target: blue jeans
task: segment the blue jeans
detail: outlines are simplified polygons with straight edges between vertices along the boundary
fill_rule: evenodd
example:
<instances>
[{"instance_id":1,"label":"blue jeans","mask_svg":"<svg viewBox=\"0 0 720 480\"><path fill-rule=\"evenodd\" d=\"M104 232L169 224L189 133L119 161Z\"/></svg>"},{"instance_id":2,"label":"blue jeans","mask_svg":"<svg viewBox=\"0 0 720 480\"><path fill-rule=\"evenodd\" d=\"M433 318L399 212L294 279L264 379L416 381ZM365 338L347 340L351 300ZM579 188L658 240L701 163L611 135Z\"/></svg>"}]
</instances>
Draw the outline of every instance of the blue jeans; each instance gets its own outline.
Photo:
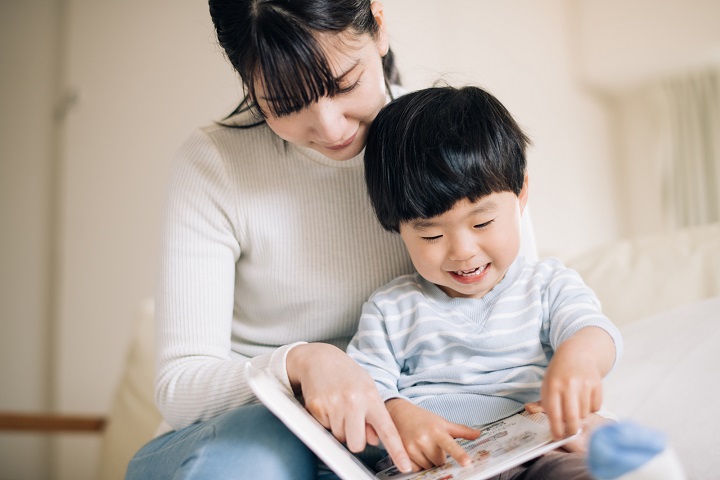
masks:
<instances>
[{"instance_id":1,"label":"blue jeans","mask_svg":"<svg viewBox=\"0 0 720 480\"><path fill-rule=\"evenodd\" d=\"M236 479L309 480L334 480L339 478L318 460L316 456L263 405L255 404L236 408L205 422L196 423L177 431L167 433L152 440L138 451L128 465L125 480ZM383 452L373 448L368 459L372 463Z\"/></svg>"}]
</instances>

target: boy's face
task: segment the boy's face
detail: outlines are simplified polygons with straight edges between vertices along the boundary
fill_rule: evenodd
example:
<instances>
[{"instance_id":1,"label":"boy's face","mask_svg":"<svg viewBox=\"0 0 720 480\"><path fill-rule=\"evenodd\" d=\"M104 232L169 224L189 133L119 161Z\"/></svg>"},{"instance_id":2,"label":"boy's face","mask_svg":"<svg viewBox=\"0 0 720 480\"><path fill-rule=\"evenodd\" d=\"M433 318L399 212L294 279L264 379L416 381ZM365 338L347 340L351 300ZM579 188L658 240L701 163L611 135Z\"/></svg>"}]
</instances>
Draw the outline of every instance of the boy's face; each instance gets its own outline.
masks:
<instances>
[{"instance_id":1,"label":"boy's face","mask_svg":"<svg viewBox=\"0 0 720 480\"><path fill-rule=\"evenodd\" d=\"M416 269L427 280L435 284L451 297L481 298L501 280L519 252L520 242L520 217L527 201L527 176L519 197L511 192L493 193L474 202L464 199L456 203L451 210L430 219L418 219L402 223L400 227L400 233Z\"/></svg>"}]
</instances>

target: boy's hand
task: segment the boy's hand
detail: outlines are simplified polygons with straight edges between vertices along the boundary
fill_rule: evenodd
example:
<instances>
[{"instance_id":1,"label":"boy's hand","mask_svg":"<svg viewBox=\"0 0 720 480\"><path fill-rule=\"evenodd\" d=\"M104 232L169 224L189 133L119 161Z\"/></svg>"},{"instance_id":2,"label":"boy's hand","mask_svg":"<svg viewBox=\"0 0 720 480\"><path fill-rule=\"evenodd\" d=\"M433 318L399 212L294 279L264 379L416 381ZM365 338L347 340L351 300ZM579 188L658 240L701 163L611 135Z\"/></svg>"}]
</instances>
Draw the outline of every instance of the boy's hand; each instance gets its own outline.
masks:
<instances>
[{"instance_id":1,"label":"boy's hand","mask_svg":"<svg viewBox=\"0 0 720 480\"><path fill-rule=\"evenodd\" d=\"M602 416L595 413L593 413L583 421L581 423L582 432L580 436L566 443L560 448L569 452L578 452L583 453L587 452L590 438L592 431L599 426L609 422L615 421ZM540 413L544 411L540 402L531 402L526 404L524 409L530 413Z\"/></svg>"},{"instance_id":2,"label":"boy's hand","mask_svg":"<svg viewBox=\"0 0 720 480\"><path fill-rule=\"evenodd\" d=\"M602 404L602 378L609 370L614 359L614 345L609 335L599 328L589 327L582 329L559 346L548 366L541 386L541 398L542 406L549 419L553 437L557 440L576 433L582 423L590 414L599 410Z\"/></svg>"},{"instance_id":3,"label":"boy's hand","mask_svg":"<svg viewBox=\"0 0 720 480\"><path fill-rule=\"evenodd\" d=\"M387 401L386 405L402 439L406 450L412 460L414 471L444 464L448 454L462 466L470 463L472 457L456 442L455 438L475 439L480 435L480 431L466 426L450 422L435 414L404 399L396 398Z\"/></svg>"}]
</instances>

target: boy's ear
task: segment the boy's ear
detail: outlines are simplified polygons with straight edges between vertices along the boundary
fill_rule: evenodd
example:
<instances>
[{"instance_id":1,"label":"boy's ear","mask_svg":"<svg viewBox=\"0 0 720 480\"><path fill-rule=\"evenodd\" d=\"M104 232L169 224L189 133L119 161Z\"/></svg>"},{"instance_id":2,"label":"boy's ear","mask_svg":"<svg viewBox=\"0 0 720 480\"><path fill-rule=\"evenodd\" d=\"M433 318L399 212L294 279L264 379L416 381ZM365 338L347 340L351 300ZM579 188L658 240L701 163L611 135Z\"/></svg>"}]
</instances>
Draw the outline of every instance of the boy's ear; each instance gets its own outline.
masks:
<instances>
[{"instance_id":1,"label":"boy's ear","mask_svg":"<svg viewBox=\"0 0 720 480\"><path fill-rule=\"evenodd\" d=\"M378 0L373 0L371 3L371 11L379 27L379 30L377 35L376 42L380 55L384 57L388 53L389 47L389 42L386 30L386 26L384 16L384 5Z\"/></svg>"},{"instance_id":2,"label":"boy's ear","mask_svg":"<svg viewBox=\"0 0 720 480\"><path fill-rule=\"evenodd\" d=\"M528 189L529 189L528 185L529 179L527 173L524 178L523 186L518 196L519 201L520 211L522 213L527 203L528 199Z\"/></svg>"}]
</instances>

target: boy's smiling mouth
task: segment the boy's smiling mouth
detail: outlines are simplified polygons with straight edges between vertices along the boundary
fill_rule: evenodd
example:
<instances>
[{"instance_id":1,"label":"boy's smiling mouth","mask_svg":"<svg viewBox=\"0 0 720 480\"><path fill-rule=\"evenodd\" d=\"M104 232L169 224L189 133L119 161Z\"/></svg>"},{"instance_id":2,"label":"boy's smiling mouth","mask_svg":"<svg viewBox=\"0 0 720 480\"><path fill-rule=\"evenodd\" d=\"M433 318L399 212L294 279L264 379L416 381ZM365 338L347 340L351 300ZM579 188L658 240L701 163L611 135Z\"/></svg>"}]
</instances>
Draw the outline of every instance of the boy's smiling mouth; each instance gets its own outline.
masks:
<instances>
[{"instance_id":1,"label":"boy's smiling mouth","mask_svg":"<svg viewBox=\"0 0 720 480\"><path fill-rule=\"evenodd\" d=\"M490 265L490 263L468 270L450 271L449 273L455 278L459 281L464 283L468 282L472 282L478 280L486 272Z\"/></svg>"}]
</instances>

